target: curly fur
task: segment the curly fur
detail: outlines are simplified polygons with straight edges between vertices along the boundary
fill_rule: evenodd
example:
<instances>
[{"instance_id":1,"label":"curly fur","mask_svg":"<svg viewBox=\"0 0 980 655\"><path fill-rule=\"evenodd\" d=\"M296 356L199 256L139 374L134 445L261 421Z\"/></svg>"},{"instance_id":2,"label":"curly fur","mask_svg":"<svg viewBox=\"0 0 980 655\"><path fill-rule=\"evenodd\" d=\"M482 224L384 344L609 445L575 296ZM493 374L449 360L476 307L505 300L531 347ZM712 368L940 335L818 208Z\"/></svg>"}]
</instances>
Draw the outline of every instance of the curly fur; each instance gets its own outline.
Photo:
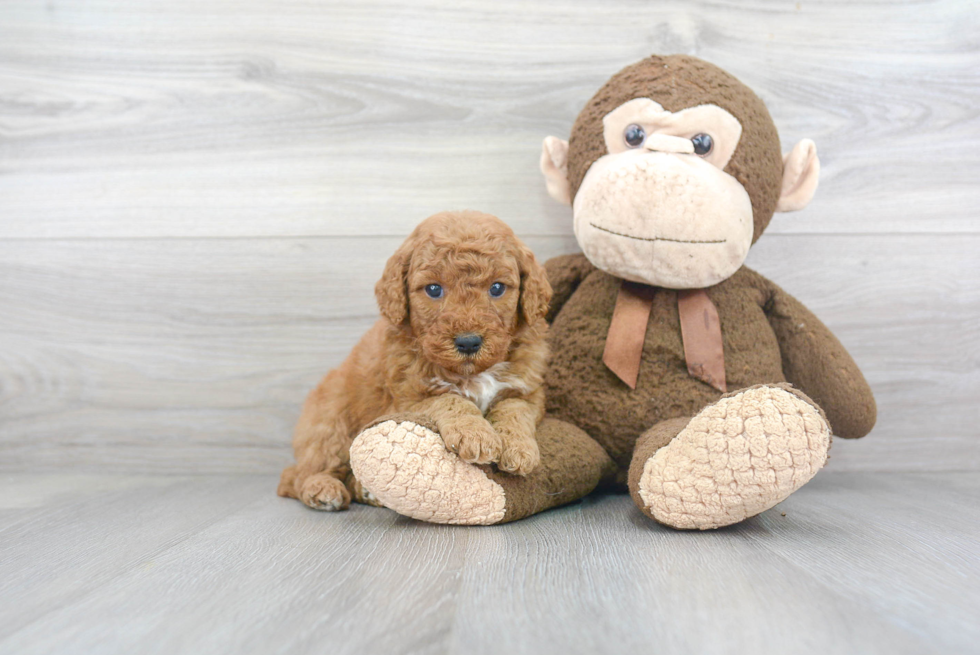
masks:
<instances>
[{"instance_id":1,"label":"curly fur","mask_svg":"<svg viewBox=\"0 0 980 655\"><path fill-rule=\"evenodd\" d=\"M541 460L534 434L544 412L543 379L548 356L545 319L552 292L544 270L527 247L498 218L474 211L437 213L420 224L387 263L375 290L382 317L363 337L340 367L330 372L309 395L294 434L295 465L283 470L278 495L296 498L316 509L335 510L347 508L351 500L373 504L349 471L349 446L354 437L376 418L396 412L415 412L432 418L447 446L466 461L481 464L496 462L501 470L521 475L529 473ZM475 355L461 355L453 345L456 335L472 332L483 337L483 346ZM424 291L428 284L440 284L444 290L443 298L430 299ZM508 287L500 298L489 297L488 288L497 281Z\"/></svg>"}]
</instances>

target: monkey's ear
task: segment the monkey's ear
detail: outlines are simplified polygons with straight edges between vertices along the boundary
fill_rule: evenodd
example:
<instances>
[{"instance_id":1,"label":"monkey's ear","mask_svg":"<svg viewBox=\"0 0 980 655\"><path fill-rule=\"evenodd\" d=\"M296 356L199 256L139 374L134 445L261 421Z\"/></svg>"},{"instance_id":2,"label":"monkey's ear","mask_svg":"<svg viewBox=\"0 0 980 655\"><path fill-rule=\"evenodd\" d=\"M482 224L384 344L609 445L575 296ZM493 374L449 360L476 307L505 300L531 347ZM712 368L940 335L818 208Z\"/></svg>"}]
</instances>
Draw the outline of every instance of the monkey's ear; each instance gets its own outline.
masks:
<instances>
[{"instance_id":1,"label":"monkey's ear","mask_svg":"<svg viewBox=\"0 0 980 655\"><path fill-rule=\"evenodd\" d=\"M784 157L784 166L780 196L776 208L776 212L788 212L802 209L810 202L817 188L820 168L820 163L817 155L815 143L809 139L803 139L788 153Z\"/></svg>"},{"instance_id":2,"label":"monkey's ear","mask_svg":"<svg viewBox=\"0 0 980 655\"><path fill-rule=\"evenodd\" d=\"M407 291L407 278L410 261L415 242L414 238L410 238L388 259L381 278L375 286L375 293L379 308L382 316L394 325L400 325L407 320L409 313L409 307Z\"/></svg>"},{"instance_id":3,"label":"monkey's ear","mask_svg":"<svg viewBox=\"0 0 980 655\"><path fill-rule=\"evenodd\" d=\"M540 168L545 177L548 193L552 198L565 205L571 205L570 191L567 176L567 166L568 142L549 135L544 139L540 163Z\"/></svg>"},{"instance_id":4,"label":"monkey's ear","mask_svg":"<svg viewBox=\"0 0 980 655\"><path fill-rule=\"evenodd\" d=\"M520 298L520 310L525 322L530 325L543 318L547 313L552 295L552 291L545 269L538 261L531 250L519 242L515 255L519 266L521 279Z\"/></svg>"}]
</instances>

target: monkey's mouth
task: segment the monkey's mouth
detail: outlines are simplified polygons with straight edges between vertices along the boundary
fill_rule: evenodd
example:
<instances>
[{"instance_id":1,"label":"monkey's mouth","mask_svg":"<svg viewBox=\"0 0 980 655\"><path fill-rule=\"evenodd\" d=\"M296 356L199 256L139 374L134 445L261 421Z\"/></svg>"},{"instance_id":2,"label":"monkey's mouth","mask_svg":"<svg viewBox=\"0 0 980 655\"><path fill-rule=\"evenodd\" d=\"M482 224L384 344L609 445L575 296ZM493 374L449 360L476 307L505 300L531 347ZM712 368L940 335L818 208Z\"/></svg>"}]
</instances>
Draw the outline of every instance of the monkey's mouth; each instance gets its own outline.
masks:
<instances>
[{"instance_id":1,"label":"monkey's mouth","mask_svg":"<svg viewBox=\"0 0 980 655\"><path fill-rule=\"evenodd\" d=\"M654 242L655 241L662 241L678 243L695 244L719 244L726 243L728 240L693 240L675 239L663 237L641 237L617 232L590 222L589 224L596 229L618 236L637 240Z\"/></svg>"}]
</instances>

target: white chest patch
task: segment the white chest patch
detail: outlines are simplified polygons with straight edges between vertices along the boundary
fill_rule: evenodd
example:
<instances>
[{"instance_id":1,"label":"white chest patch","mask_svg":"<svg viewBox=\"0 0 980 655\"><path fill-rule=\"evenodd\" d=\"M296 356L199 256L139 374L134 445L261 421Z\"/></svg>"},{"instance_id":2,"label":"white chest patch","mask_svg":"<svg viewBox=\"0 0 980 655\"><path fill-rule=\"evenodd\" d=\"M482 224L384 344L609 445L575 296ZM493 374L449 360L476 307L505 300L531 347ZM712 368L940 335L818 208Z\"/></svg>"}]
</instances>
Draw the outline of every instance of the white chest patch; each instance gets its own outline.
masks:
<instances>
[{"instance_id":1,"label":"white chest patch","mask_svg":"<svg viewBox=\"0 0 980 655\"><path fill-rule=\"evenodd\" d=\"M432 379L430 383L434 389L456 393L472 400L484 414L500 392L509 389L517 389L525 393L529 390L527 385L518 379L512 378L506 374L511 365L505 361L493 366L487 370L460 383L453 383L439 379Z\"/></svg>"}]
</instances>

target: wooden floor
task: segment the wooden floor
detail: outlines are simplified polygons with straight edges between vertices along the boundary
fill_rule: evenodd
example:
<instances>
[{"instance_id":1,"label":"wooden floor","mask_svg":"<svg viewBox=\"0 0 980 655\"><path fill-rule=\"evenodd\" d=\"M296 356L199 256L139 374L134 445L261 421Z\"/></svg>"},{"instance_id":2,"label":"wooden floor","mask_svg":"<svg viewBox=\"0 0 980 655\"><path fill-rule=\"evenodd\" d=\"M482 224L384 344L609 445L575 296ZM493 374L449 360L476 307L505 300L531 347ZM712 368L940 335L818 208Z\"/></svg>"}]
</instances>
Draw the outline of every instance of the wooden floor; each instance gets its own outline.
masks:
<instances>
[{"instance_id":1,"label":"wooden floor","mask_svg":"<svg viewBox=\"0 0 980 655\"><path fill-rule=\"evenodd\" d=\"M318 513L274 495L275 478L267 475L214 477L6 476L0 482L0 653L429 653L916 653L975 653L980 636L980 477L973 473L824 473L780 506L737 527L706 533L672 532L645 519L625 496L603 496L506 526L469 528L424 525L382 509L360 506L340 515Z\"/></svg>"}]
</instances>

